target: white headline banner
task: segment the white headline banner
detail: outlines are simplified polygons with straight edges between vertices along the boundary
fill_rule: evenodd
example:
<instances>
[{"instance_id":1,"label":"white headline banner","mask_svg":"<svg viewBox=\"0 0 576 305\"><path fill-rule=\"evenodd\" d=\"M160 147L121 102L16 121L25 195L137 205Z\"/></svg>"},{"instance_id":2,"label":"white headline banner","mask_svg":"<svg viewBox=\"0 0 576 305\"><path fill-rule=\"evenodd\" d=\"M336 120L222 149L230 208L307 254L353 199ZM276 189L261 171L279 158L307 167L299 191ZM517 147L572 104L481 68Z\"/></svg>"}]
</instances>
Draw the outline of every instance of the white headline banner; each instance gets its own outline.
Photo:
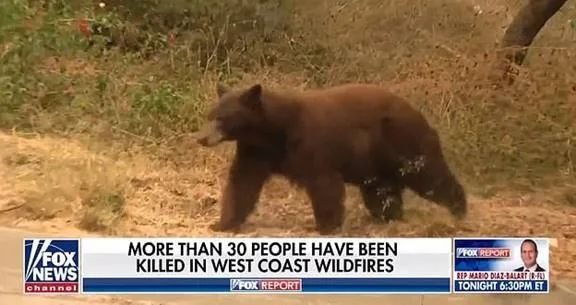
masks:
<instances>
[{"instance_id":1,"label":"white headline banner","mask_svg":"<svg viewBox=\"0 0 576 305\"><path fill-rule=\"evenodd\" d=\"M360 278L383 277L406 278L447 278L451 277L452 243L451 238L104 238L83 238L81 248L82 276L92 278L155 278L159 277L180 278L198 277L203 278L242 277L274 278L283 277L331 278L344 278L351 277Z\"/></svg>"}]
</instances>

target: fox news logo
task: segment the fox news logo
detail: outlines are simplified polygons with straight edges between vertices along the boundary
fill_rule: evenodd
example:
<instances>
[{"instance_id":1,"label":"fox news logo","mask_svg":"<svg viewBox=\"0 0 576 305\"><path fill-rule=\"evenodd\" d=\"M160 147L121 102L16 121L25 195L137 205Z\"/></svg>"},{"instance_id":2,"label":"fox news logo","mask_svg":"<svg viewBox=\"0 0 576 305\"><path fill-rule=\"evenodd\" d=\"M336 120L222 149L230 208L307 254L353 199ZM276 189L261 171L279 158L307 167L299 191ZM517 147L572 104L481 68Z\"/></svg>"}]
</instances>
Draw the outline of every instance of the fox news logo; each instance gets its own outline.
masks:
<instances>
[{"instance_id":1,"label":"fox news logo","mask_svg":"<svg viewBox=\"0 0 576 305\"><path fill-rule=\"evenodd\" d=\"M302 286L300 279L230 279L230 290L233 291L284 291L288 292L297 291L301 291Z\"/></svg>"},{"instance_id":2,"label":"fox news logo","mask_svg":"<svg viewBox=\"0 0 576 305\"><path fill-rule=\"evenodd\" d=\"M72 239L24 239L24 287L25 293L79 293L79 261L78 252L79 244L78 240Z\"/></svg>"},{"instance_id":3,"label":"fox news logo","mask_svg":"<svg viewBox=\"0 0 576 305\"><path fill-rule=\"evenodd\" d=\"M511 255L511 250L508 248L496 248L490 247L492 248L457 248L457 257L460 258L509 258Z\"/></svg>"}]
</instances>

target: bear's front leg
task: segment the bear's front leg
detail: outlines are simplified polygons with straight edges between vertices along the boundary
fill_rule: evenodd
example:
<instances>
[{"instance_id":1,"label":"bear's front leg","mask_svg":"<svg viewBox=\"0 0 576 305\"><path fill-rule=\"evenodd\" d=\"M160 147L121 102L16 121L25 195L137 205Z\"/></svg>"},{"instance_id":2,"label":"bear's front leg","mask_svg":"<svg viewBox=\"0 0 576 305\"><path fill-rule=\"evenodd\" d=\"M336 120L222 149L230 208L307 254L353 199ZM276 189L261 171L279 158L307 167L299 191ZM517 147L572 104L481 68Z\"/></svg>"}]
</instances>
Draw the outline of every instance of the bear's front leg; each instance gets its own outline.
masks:
<instances>
[{"instance_id":1,"label":"bear's front leg","mask_svg":"<svg viewBox=\"0 0 576 305\"><path fill-rule=\"evenodd\" d=\"M221 201L221 213L219 221L211 225L210 229L214 231L237 231L254 209L264 184L271 174L269 163L263 156L247 148L238 147L236 156L230 169L228 180Z\"/></svg>"},{"instance_id":2,"label":"bear's front leg","mask_svg":"<svg viewBox=\"0 0 576 305\"><path fill-rule=\"evenodd\" d=\"M321 235L331 234L342 226L344 218L344 205L345 187L342 179L337 173L327 173L310 177L306 183L306 191L311 201L314 213L316 224L316 229Z\"/></svg>"}]
</instances>

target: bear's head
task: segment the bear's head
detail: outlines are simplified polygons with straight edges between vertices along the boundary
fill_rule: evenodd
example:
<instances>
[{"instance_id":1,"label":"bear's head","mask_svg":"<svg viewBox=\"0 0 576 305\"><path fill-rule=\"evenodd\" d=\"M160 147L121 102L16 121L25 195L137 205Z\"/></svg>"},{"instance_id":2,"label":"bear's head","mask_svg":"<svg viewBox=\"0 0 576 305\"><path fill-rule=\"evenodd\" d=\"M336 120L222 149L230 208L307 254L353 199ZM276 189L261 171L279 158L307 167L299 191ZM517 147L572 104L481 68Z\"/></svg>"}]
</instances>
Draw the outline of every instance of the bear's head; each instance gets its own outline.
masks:
<instances>
[{"instance_id":1,"label":"bear's head","mask_svg":"<svg viewBox=\"0 0 576 305\"><path fill-rule=\"evenodd\" d=\"M254 85L247 89L231 89L219 84L217 87L218 100L208 114L208 122L202 127L197 136L198 143L204 146L209 147L215 146L225 141L239 141L252 138L257 134L265 130L264 123L265 122L261 97L263 87L259 84Z\"/></svg>"}]
</instances>

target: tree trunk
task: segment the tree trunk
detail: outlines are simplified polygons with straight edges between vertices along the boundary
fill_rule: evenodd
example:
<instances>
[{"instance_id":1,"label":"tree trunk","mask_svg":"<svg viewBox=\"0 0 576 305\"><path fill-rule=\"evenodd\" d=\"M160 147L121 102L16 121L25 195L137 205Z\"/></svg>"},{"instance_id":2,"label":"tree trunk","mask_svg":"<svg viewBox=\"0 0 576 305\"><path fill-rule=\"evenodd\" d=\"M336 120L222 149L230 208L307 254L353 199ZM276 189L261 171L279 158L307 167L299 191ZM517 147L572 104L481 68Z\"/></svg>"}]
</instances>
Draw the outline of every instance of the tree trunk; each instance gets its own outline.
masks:
<instances>
[{"instance_id":1,"label":"tree trunk","mask_svg":"<svg viewBox=\"0 0 576 305\"><path fill-rule=\"evenodd\" d=\"M519 11L507 29L501 41L502 57L499 57L505 62L501 62L505 75L504 75L510 82L514 80L509 75L513 63L517 65L522 65L527 53L527 49L531 44L536 36L546 23L568 0L529 0L527 4Z\"/></svg>"}]
</instances>

